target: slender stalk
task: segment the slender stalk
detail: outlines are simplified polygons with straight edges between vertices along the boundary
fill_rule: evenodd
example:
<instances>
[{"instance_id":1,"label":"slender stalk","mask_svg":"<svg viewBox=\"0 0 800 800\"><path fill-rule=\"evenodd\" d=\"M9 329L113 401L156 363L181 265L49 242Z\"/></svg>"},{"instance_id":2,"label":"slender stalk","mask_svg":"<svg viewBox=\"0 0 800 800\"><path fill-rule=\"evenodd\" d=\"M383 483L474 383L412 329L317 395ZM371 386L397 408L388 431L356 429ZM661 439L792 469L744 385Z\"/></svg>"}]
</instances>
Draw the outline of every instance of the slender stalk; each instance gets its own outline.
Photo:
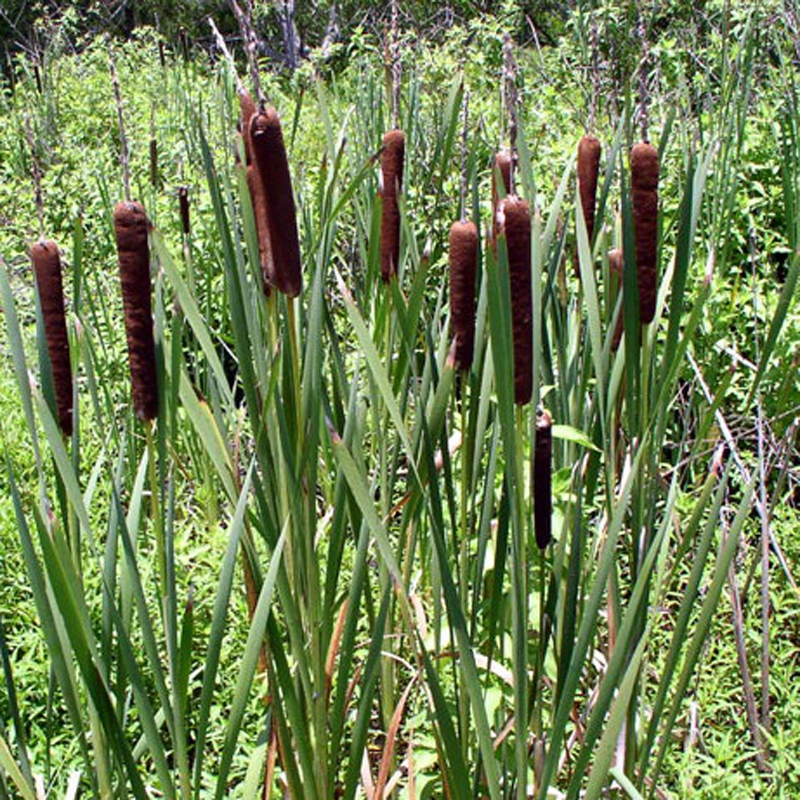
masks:
<instances>
[{"instance_id":1,"label":"slender stalk","mask_svg":"<svg viewBox=\"0 0 800 800\"><path fill-rule=\"evenodd\" d=\"M159 585L164 604L166 603L167 593L167 571L164 526L164 522L160 506L160 491L157 466L157 453L154 434L154 421L149 419L143 421L148 457L148 471L150 484L151 502L151 520L153 525L156 550L156 564ZM161 610L166 613L164 605Z\"/></svg>"}]
</instances>

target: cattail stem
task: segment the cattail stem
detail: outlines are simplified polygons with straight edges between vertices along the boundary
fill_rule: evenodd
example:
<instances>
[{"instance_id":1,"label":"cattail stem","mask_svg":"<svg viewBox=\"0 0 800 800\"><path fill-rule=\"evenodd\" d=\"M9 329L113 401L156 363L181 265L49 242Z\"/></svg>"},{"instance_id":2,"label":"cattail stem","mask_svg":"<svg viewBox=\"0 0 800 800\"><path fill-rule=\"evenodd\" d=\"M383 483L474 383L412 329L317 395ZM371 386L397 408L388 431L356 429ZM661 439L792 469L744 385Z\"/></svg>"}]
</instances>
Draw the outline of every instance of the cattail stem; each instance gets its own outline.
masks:
<instances>
[{"instance_id":1,"label":"cattail stem","mask_svg":"<svg viewBox=\"0 0 800 800\"><path fill-rule=\"evenodd\" d=\"M115 100L120 138L120 160L122 167L122 173L125 197L129 202L131 198L130 179L130 165L128 144L125 129L123 104L113 48L109 43L108 50L109 69Z\"/></svg>"},{"instance_id":2,"label":"cattail stem","mask_svg":"<svg viewBox=\"0 0 800 800\"><path fill-rule=\"evenodd\" d=\"M590 112L588 129L590 133L594 132L596 124L598 99L601 91L600 63L599 54L599 32L596 17L596 12L592 10L591 15L590 31L592 63L591 67L592 71L592 94L590 100Z\"/></svg>"},{"instance_id":3,"label":"cattail stem","mask_svg":"<svg viewBox=\"0 0 800 800\"><path fill-rule=\"evenodd\" d=\"M144 419L144 426L146 445L148 456L148 471L150 483L151 503L151 517L153 524L156 549L156 562L158 573L159 585L164 599L167 595L167 576L165 538L163 520L160 507L160 488L158 479L157 460L157 454L152 420Z\"/></svg>"},{"instance_id":4,"label":"cattail stem","mask_svg":"<svg viewBox=\"0 0 800 800\"><path fill-rule=\"evenodd\" d=\"M31 248L31 257L35 271L45 335L53 382L56 404L57 417L61 430L65 436L71 435L73 427L73 385L68 334L66 324L65 306L63 290L62 271L59 249L54 241L40 241Z\"/></svg>"},{"instance_id":5,"label":"cattail stem","mask_svg":"<svg viewBox=\"0 0 800 800\"><path fill-rule=\"evenodd\" d=\"M23 109L26 138L30 154L31 162L31 175L33 183L35 204L36 206L40 237L43 237L45 228L44 219L43 193L42 188L41 172L36 152L34 136L27 109Z\"/></svg>"},{"instance_id":6,"label":"cattail stem","mask_svg":"<svg viewBox=\"0 0 800 800\"><path fill-rule=\"evenodd\" d=\"M511 167L509 171L508 188L508 193L515 194L515 175L518 162L517 143L517 132L518 128L517 111L518 94L517 89L517 65L514 56L511 38L507 33L504 37L503 54L503 73L504 79L503 83L508 129L509 153L511 161Z\"/></svg>"},{"instance_id":7,"label":"cattail stem","mask_svg":"<svg viewBox=\"0 0 800 800\"><path fill-rule=\"evenodd\" d=\"M645 21L641 1L637 1L638 18L637 31L641 44L642 56L639 68L639 111L642 140L647 143L649 122L648 111L649 93L647 81L648 77L650 54Z\"/></svg>"},{"instance_id":8,"label":"cattail stem","mask_svg":"<svg viewBox=\"0 0 800 800\"><path fill-rule=\"evenodd\" d=\"M114 210L114 224L117 246L123 301L134 407L139 418L143 420L153 420L158 414L158 395L151 301L150 261L147 236L149 224L144 208L138 202L120 202Z\"/></svg>"},{"instance_id":9,"label":"cattail stem","mask_svg":"<svg viewBox=\"0 0 800 800\"><path fill-rule=\"evenodd\" d=\"M401 72L399 29L399 15L398 0L391 0L391 30L390 49L391 71L391 107L393 128L399 128Z\"/></svg>"},{"instance_id":10,"label":"cattail stem","mask_svg":"<svg viewBox=\"0 0 800 800\"><path fill-rule=\"evenodd\" d=\"M468 171L467 154L467 145L468 123L469 101L470 95L468 91L465 91L463 102L463 122L461 140L461 180L460 203L460 219L465 222L467 218Z\"/></svg>"}]
</instances>

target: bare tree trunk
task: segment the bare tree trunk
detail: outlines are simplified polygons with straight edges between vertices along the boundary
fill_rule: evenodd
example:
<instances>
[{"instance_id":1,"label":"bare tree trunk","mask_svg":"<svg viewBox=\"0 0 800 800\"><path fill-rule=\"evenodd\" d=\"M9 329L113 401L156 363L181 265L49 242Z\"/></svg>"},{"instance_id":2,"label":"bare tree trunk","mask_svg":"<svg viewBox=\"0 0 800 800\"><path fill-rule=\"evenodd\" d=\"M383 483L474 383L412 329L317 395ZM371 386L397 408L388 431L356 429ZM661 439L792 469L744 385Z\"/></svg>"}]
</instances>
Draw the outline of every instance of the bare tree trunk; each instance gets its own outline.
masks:
<instances>
[{"instance_id":1,"label":"bare tree trunk","mask_svg":"<svg viewBox=\"0 0 800 800\"><path fill-rule=\"evenodd\" d=\"M283 0L283 12L281 15L281 20L285 49L285 60L288 67L292 70L296 69L299 63L301 46L300 39L295 23L295 0Z\"/></svg>"}]
</instances>

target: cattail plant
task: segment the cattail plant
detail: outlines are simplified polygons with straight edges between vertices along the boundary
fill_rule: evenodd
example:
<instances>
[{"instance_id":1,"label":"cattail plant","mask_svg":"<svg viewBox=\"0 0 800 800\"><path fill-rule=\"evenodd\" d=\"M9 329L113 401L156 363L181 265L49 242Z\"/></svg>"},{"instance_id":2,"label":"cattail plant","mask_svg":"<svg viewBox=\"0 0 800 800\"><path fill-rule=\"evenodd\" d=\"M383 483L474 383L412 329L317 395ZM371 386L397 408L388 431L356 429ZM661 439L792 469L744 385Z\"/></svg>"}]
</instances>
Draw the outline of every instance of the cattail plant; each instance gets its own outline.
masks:
<instances>
[{"instance_id":1,"label":"cattail plant","mask_svg":"<svg viewBox=\"0 0 800 800\"><path fill-rule=\"evenodd\" d=\"M578 145L577 166L578 183L581 203L589 244L592 240L594 229L596 198L601 147L599 140L594 135L585 135L580 140Z\"/></svg>"},{"instance_id":2,"label":"cattail plant","mask_svg":"<svg viewBox=\"0 0 800 800\"><path fill-rule=\"evenodd\" d=\"M455 367L459 370L468 370L472 364L474 348L475 322L475 284L478 249L478 231L475 224L468 220L459 220L452 224L449 235L449 244L451 331L455 341Z\"/></svg>"},{"instance_id":3,"label":"cattail plant","mask_svg":"<svg viewBox=\"0 0 800 800\"><path fill-rule=\"evenodd\" d=\"M399 261L400 243L400 220L398 202L398 195L402 187L404 163L405 136L401 130L396 129L384 134L381 165L382 177L382 208L380 254L381 258L381 272L383 281L388 282L392 276L396 275Z\"/></svg>"},{"instance_id":4,"label":"cattail plant","mask_svg":"<svg viewBox=\"0 0 800 800\"><path fill-rule=\"evenodd\" d=\"M59 250L55 242L42 240L31 248L30 254L35 272L44 326L44 331L50 363L55 395L58 422L63 433L68 436L72 434L73 388L68 335L66 325L61 263Z\"/></svg>"},{"instance_id":5,"label":"cattail plant","mask_svg":"<svg viewBox=\"0 0 800 800\"><path fill-rule=\"evenodd\" d=\"M608 252L608 260L610 273L616 275L618 279L619 295L622 291L622 284L624 265L624 260L623 251L617 247ZM612 352L616 352L619 346L624 328L624 313L620 310L611 346Z\"/></svg>"},{"instance_id":6,"label":"cattail plant","mask_svg":"<svg viewBox=\"0 0 800 800\"><path fill-rule=\"evenodd\" d=\"M534 453L534 521L535 537L537 545L540 549L545 549L552 539L552 421L550 415L547 411L543 411L537 420Z\"/></svg>"},{"instance_id":7,"label":"cattail plant","mask_svg":"<svg viewBox=\"0 0 800 800\"><path fill-rule=\"evenodd\" d=\"M301 262L295 205L287 156L279 117L274 108L270 107L252 117L249 128L254 163L263 190L264 208L255 210L263 215L266 209L266 230L269 234L263 238L269 245L272 262L271 271L271 284L289 297L298 297L302 288Z\"/></svg>"},{"instance_id":8,"label":"cattail plant","mask_svg":"<svg viewBox=\"0 0 800 800\"><path fill-rule=\"evenodd\" d=\"M506 236L511 296L512 327L514 346L514 366L515 402L521 406L530 402L533 389L533 346L531 262L531 223L529 203L516 195L511 195L501 202L498 211L498 222L501 232Z\"/></svg>"},{"instance_id":9,"label":"cattail plant","mask_svg":"<svg viewBox=\"0 0 800 800\"><path fill-rule=\"evenodd\" d=\"M645 325L654 319L657 293L657 238L659 162L657 149L645 141L635 145L631 152L631 190L635 237L636 259L640 309L640 321Z\"/></svg>"},{"instance_id":10,"label":"cattail plant","mask_svg":"<svg viewBox=\"0 0 800 800\"><path fill-rule=\"evenodd\" d=\"M139 202L124 201L117 204L114 210L114 224L117 246L134 405L138 417L143 420L153 420L158 414L158 394L151 300L150 261L148 243L149 222L143 207Z\"/></svg>"}]
</instances>

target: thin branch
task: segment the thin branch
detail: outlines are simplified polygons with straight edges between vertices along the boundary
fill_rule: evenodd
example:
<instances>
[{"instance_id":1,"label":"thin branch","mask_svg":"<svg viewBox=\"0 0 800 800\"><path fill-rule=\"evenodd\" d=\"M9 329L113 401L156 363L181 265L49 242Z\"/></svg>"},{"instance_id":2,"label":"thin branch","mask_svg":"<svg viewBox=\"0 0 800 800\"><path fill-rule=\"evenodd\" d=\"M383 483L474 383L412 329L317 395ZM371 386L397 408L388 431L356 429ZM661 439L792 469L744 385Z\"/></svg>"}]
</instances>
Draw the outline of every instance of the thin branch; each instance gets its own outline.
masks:
<instances>
[{"instance_id":1,"label":"thin branch","mask_svg":"<svg viewBox=\"0 0 800 800\"><path fill-rule=\"evenodd\" d=\"M593 134L596 126L598 100L601 90L600 68L599 55L599 32L594 10L593 9L591 18L590 31L592 58L592 92L590 100L590 110L588 132Z\"/></svg>"},{"instance_id":2,"label":"thin branch","mask_svg":"<svg viewBox=\"0 0 800 800\"><path fill-rule=\"evenodd\" d=\"M108 51L109 69L114 93L117 112L119 133L120 135L120 158L122 166L125 200L131 201L129 149L125 130L123 104L113 49L109 39L108 46Z\"/></svg>"},{"instance_id":3,"label":"thin branch","mask_svg":"<svg viewBox=\"0 0 800 800\"><path fill-rule=\"evenodd\" d=\"M243 11L235 0L229 0L232 9L239 25L245 46L245 50L254 91L256 95L256 100L260 109L264 108L266 101L261 84L257 58L258 40L252 25L251 3L247 0L247 11Z\"/></svg>"},{"instance_id":4,"label":"thin branch","mask_svg":"<svg viewBox=\"0 0 800 800\"><path fill-rule=\"evenodd\" d=\"M244 85L236 69L234 59L222 35L219 31L213 19L209 16L208 22L218 48L222 53L228 63L231 70L236 80L237 92L241 93L244 89Z\"/></svg>"},{"instance_id":5,"label":"thin branch","mask_svg":"<svg viewBox=\"0 0 800 800\"><path fill-rule=\"evenodd\" d=\"M461 208L461 220L466 222L467 216L468 171L467 166L467 145L468 123L469 100L470 96L469 91L465 91L463 101L463 123L461 141L461 194L460 198Z\"/></svg>"},{"instance_id":6,"label":"thin branch","mask_svg":"<svg viewBox=\"0 0 800 800\"><path fill-rule=\"evenodd\" d=\"M43 194L42 187L41 173L36 153L34 136L27 109L23 109L26 137L31 159L31 175L33 183L35 201L37 212L39 228L39 236L43 238L45 229L44 220Z\"/></svg>"},{"instance_id":7,"label":"thin branch","mask_svg":"<svg viewBox=\"0 0 800 800\"><path fill-rule=\"evenodd\" d=\"M744 630L744 620L740 596L737 585L734 567L732 563L728 570L728 578L733 616L732 615L738 665L741 673L747 721L752 741L755 748L755 758L759 771L764 772L769 769L764 754L764 746L758 720L758 715L752 681L748 664ZM720 510L720 517L726 537L730 535L724 517L724 510Z\"/></svg>"},{"instance_id":8,"label":"thin branch","mask_svg":"<svg viewBox=\"0 0 800 800\"><path fill-rule=\"evenodd\" d=\"M751 474L740 455L737 446L736 439L733 435L721 410L717 408L715 416L721 432L737 467L745 482L750 484ZM770 544L779 560L781 567L795 592L800 592L800 588L794 578L779 543L771 529L769 533ZM713 405L713 395L704 379L697 363L692 354L687 352L687 356L707 402ZM763 520L769 518L769 509L762 504L760 497L754 496L754 503L757 511Z\"/></svg>"},{"instance_id":9,"label":"thin branch","mask_svg":"<svg viewBox=\"0 0 800 800\"><path fill-rule=\"evenodd\" d=\"M646 27L642 5L642 0L637 3L638 15L637 33L641 44L642 56L639 68L639 110L642 141L647 142L649 122L648 109L649 94L648 85L648 77L650 54Z\"/></svg>"},{"instance_id":10,"label":"thin branch","mask_svg":"<svg viewBox=\"0 0 800 800\"><path fill-rule=\"evenodd\" d=\"M399 29L399 17L398 0L392 0L391 9L390 50L391 74L391 87L392 95L391 100L393 129L399 129L399 120L401 76L402 78L400 52Z\"/></svg>"},{"instance_id":11,"label":"thin branch","mask_svg":"<svg viewBox=\"0 0 800 800\"><path fill-rule=\"evenodd\" d=\"M515 194L515 175L518 164L517 137L518 126L517 111L518 96L516 83L517 75L517 67L513 52L513 45L509 35L505 33L503 49L503 82L504 98L508 123L509 150L511 163L509 186L509 194Z\"/></svg>"}]
</instances>

